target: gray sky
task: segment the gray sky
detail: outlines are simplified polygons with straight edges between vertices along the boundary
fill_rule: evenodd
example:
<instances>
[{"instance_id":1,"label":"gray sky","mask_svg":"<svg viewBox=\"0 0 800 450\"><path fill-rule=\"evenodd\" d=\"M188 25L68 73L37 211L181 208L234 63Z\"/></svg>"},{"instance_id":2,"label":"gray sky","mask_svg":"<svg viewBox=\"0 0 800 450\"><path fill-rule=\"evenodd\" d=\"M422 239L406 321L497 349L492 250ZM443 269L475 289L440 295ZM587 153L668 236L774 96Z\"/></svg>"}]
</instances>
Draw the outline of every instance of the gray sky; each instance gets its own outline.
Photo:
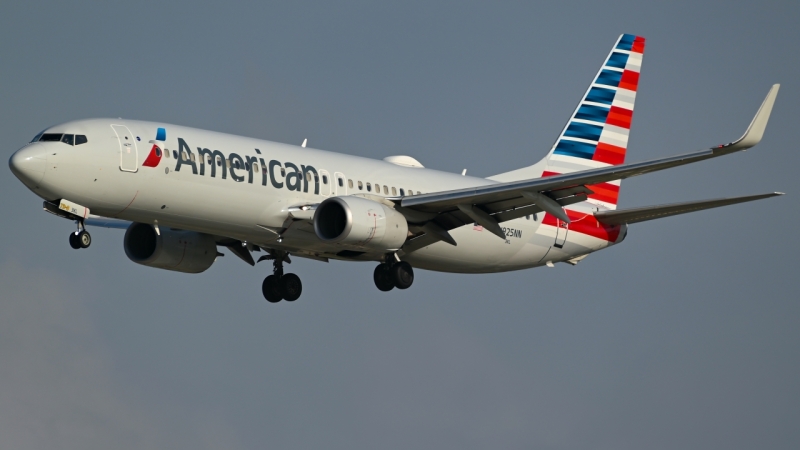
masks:
<instances>
[{"instance_id":1,"label":"gray sky","mask_svg":"<svg viewBox=\"0 0 800 450\"><path fill-rule=\"evenodd\" d=\"M44 127L69 120L109 116L161 121L292 143L377 158L405 153L436 169L487 176L533 163L546 153L619 33L645 35L647 43L628 160L638 161L696 150L733 140L741 134L772 83L783 83L765 139L759 147L742 154L624 181L620 207L778 191L785 197L635 225L622 245L594 254L578 265L492 275L456 275L419 271L412 290L382 294L372 285L372 264L296 260L289 268L304 279L304 295L296 304L267 304L259 292L267 267L252 268L229 254L200 276L144 268L126 260L119 230L94 230L92 249L74 252L66 241L73 224L42 212L40 201L4 167L0 173L2 239L0 243L0 447L18 449L293 448L508 448L595 449L796 448L800 447L800 335L797 264L800 199L796 134L800 115L798 2L560 2L532 7L531 2L339 2L236 2L202 5L197 2L47 3L33 1L4 3L0 17L0 124L7 158Z\"/></svg>"}]
</instances>

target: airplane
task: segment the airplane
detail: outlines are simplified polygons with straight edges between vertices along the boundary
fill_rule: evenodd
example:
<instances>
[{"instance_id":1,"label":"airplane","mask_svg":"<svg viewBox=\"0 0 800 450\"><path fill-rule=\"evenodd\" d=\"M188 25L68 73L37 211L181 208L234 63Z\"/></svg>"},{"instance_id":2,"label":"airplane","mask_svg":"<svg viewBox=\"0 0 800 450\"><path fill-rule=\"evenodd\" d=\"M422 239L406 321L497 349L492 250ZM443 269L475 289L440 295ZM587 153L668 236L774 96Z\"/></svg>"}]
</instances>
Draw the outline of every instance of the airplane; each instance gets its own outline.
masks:
<instances>
[{"instance_id":1,"label":"airplane","mask_svg":"<svg viewBox=\"0 0 800 450\"><path fill-rule=\"evenodd\" d=\"M734 142L700 151L636 163L624 163L646 39L626 33L619 37L549 152L533 165L485 178L428 169L411 156L392 156L377 160L314 149L305 144L298 146L156 122L116 119L93 119L68 122L45 129L10 157L9 165L14 175L43 200L43 210L75 222L78 228L68 236L72 249L89 248L92 239L85 226L125 228L123 246L129 260L146 266L185 273L202 273L216 261L221 246L252 266L261 261L272 261L272 273L262 282L262 294L270 303L298 300L303 289L299 276L283 271L291 256L326 262L332 260L377 262L372 280L380 291L409 288L415 279L414 268L452 273L486 273L511 271L564 263L575 265L591 253L622 242L631 224L685 213L772 197L781 192L617 210L620 180L742 151L761 142L780 85L773 85L743 136Z\"/></svg>"}]
</instances>

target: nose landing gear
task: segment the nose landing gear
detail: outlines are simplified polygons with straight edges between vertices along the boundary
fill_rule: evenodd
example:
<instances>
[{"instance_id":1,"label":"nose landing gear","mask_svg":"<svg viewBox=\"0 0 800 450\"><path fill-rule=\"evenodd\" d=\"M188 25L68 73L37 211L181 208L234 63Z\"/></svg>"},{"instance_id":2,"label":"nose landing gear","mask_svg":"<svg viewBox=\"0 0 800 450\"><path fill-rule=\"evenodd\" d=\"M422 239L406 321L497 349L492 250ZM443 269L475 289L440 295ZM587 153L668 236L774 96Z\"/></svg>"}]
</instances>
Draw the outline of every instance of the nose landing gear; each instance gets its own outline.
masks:
<instances>
[{"instance_id":1,"label":"nose landing gear","mask_svg":"<svg viewBox=\"0 0 800 450\"><path fill-rule=\"evenodd\" d=\"M283 300L291 302L297 300L300 296L302 292L302 284L300 278L296 275L292 273L283 274L283 262L291 263L287 252L274 252L273 254L259 258L259 261L273 259L273 274L266 277L262 284L262 293L267 301L271 303L277 303Z\"/></svg>"},{"instance_id":2,"label":"nose landing gear","mask_svg":"<svg viewBox=\"0 0 800 450\"><path fill-rule=\"evenodd\" d=\"M91 244L91 236L86 230L82 221L78 221L78 230L74 232L69 234L69 241L70 245L73 249L77 249L88 248Z\"/></svg>"},{"instance_id":3,"label":"nose landing gear","mask_svg":"<svg viewBox=\"0 0 800 450\"><path fill-rule=\"evenodd\" d=\"M413 284L414 278L413 268L410 264L404 261L394 262L393 258L387 258L387 262L381 263L375 269L373 275L375 284L378 289L384 292L390 291L394 288L403 289L407 289Z\"/></svg>"}]
</instances>

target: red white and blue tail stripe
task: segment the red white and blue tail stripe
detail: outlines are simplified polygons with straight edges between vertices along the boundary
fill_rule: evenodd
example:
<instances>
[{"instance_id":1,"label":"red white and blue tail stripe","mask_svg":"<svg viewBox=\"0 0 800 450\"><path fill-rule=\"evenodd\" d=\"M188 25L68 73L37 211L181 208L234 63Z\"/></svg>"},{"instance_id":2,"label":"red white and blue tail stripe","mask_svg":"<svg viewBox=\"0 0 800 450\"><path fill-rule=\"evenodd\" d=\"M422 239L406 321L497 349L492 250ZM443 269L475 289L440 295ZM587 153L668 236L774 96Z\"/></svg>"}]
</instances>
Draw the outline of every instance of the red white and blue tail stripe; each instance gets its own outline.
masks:
<instances>
[{"instance_id":1,"label":"red white and blue tail stripe","mask_svg":"<svg viewBox=\"0 0 800 450\"><path fill-rule=\"evenodd\" d=\"M546 158L547 167L541 176L547 176L624 163L645 44L645 38L624 33L620 37L551 150ZM589 186L594 193L589 196L589 201L612 209L616 208L619 191L619 181Z\"/></svg>"}]
</instances>

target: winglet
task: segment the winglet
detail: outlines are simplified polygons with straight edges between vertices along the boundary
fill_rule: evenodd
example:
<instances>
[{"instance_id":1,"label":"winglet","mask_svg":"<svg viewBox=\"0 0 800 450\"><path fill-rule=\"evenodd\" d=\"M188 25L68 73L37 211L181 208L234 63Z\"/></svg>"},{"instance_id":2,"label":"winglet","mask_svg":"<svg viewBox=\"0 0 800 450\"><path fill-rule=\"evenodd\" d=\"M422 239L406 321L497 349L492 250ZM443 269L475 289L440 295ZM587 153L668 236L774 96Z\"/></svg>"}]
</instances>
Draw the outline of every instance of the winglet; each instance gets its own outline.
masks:
<instances>
[{"instance_id":1,"label":"winglet","mask_svg":"<svg viewBox=\"0 0 800 450\"><path fill-rule=\"evenodd\" d=\"M756 145L761 141L769 119L776 97L781 84L774 84L771 88L755 116L752 120L745 133L741 138L726 146L728 150L736 151L752 147Z\"/></svg>"}]
</instances>

